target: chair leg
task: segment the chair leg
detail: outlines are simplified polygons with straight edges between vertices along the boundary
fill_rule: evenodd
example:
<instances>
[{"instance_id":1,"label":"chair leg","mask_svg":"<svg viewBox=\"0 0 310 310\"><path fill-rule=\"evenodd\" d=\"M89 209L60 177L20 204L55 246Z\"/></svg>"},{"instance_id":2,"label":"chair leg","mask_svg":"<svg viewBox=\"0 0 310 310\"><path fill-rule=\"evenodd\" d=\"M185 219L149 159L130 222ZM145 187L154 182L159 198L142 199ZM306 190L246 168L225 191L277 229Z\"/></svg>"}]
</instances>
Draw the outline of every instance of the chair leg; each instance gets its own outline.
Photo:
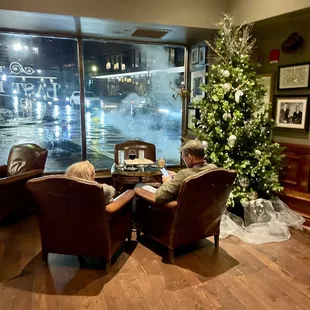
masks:
<instances>
[{"instance_id":1,"label":"chair leg","mask_svg":"<svg viewBox=\"0 0 310 310\"><path fill-rule=\"evenodd\" d=\"M173 264L174 262L174 250L172 249L168 249L168 259L170 264Z\"/></svg>"},{"instance_id":2,"label":"chair leg","mask_svg":"<svg viewBox=\"0 0 310 310\"><path fill-rule=\"evenodd\" d=\"M128 242L131 242L132 238L132 231L131 228L128 234L128 237L127 238Z\"/></svg>"},{"instance_id":3,"label":"chair leg","mask_svg":"<svg viewBox=\"0 0 310 310\"><path fill-rule=\"evenodd\" d=\"M78 256L79 264L80 262L80 267L82 267L83 268L86 264L86 262L83 256Z\"/></svg>"},{"instance_id":4,"label":"chair leg","mask_svg":"<svg viewBox=\"0 0 310 310\"><path fill-rule=\"evenodd\" d=\"M48 261L48 252L46 252L42 251L42 257L43 263L44 261L47 265Z\"/></svg>"},{"instance_id":5,"label":"chair leg","mask_svg":"<svg viewBox=\"0 0 310 310\"><path fill-rule=\"evenodd\" d=\"M112 258L108 258L110 259L106 259L105 268L106 273L109 273L111 268L111 264Z\"/></svg>"},{"instance_id":6,"label":"chair leg","mask_svg":"<svg viewBox=\"0 0 310 310\"><path fill-rule=\"evenodd\" d=\"M136 237L137 241L139 241L141 237L141 231L140 230L136 230Z\"/></svg>"},{"instance_id":7,"label":"chair leg","mask_svg":"<svg viewBox=\"0 0 310 310\"><path fill-rule=\"evenodd\" d=\"M219 246L219 235L215 235L214 238L214 242L215 248L218 248Z\"/></svg>"}]
</instances>

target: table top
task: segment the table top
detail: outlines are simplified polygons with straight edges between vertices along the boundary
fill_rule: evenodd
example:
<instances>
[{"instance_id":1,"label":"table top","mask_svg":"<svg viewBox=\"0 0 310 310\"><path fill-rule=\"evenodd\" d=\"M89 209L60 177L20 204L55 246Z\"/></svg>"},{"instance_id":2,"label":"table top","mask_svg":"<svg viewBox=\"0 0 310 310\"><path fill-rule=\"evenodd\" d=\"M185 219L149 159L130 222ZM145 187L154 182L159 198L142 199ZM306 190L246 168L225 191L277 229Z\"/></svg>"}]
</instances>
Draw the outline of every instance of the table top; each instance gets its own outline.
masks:
<instances>
[{"instance_id":1,"label":"table top","mask_svg":"<svg viewBox=\"0 0 310 310\"><path fill-rule=\"evenodd\" d=\"M133 171L125 169L127 168L125 167L121 167L115 164L114 163L111 169L111 174L114 175L120 175L129 176L142 177L160 175L162 174L159 169L160 168L156 165L141 165L133 166L138 170ZM131 165L130 165L126 167L131 167Z\"/></svg>"}]
</instances>

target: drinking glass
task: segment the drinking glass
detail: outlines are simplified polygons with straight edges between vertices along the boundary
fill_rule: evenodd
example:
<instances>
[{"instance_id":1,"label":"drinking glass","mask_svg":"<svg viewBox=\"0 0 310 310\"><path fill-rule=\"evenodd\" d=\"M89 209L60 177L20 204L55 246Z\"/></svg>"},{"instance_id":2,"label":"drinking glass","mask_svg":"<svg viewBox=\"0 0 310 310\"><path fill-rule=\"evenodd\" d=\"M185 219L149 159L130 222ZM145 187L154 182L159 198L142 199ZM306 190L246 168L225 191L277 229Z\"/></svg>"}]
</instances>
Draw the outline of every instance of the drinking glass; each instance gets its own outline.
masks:
<instances>
[{"instance_id":1,"label":"drinking glass","mask_svg":"<svg viewBox=\"0 0 310 310\"><path fill-rule=\"evenodd\" d=\"M128 155L130 160L132 161L131 170L134 170L133 164L133 160L136 158L137 154L136 150L132 149L130 149Z\"/></svg>"},{"instance_id":2,"label":"drinking glass","mask_svg":"<svg viewBox=\"0 0 310 310\"><path fill-rule=\"evenodd\" d=\"M161 169L165 167L166 163L164 159L163 158L159 158L158 161L158 167Z\"/></svg>"}]
</instances>

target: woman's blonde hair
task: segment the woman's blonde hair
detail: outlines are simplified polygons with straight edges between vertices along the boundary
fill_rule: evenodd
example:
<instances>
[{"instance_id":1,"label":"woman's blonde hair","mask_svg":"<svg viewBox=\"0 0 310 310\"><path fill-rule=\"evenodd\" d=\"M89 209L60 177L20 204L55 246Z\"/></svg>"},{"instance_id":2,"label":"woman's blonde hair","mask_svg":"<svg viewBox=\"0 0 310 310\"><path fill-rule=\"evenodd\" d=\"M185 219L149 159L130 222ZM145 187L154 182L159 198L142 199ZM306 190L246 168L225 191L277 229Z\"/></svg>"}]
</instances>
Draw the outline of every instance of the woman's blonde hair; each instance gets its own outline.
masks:
<instances>
[{"instance_id":1,"label":"woman's blonde hair","mask_svg":"<svg viewBox=\"0 0 310 310\"><path fill-rule=\"evenodd\" d=\"M85 180L92 181L94 181L95 175L95 169L93 165L88 161L81 161L83 162L78 162L68 167L65 173L66 176L78 178Z\"/></svg>"}]
</instances>

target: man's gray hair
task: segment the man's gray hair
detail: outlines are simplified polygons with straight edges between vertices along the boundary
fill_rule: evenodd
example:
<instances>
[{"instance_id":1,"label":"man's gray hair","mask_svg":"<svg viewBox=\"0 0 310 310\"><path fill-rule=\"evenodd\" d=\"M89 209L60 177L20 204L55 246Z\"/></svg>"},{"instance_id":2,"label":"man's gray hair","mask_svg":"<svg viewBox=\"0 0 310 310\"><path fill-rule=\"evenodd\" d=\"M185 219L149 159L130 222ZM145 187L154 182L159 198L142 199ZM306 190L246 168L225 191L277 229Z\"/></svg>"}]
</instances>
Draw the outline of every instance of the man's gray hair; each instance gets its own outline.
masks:
<instances>
[{"instance_id":1,"label":"man's gray hair","mask_svg":"<svg viewBox=\"0 0 310 310\"><path fill-rule=\"evenodd\" d=\"M185 155L193 155L199 158L204 158L204 147L201 141L200 141L196 139L192 139L185 142L181 148L181 152Z\"/></svg>"}]
</instances>

